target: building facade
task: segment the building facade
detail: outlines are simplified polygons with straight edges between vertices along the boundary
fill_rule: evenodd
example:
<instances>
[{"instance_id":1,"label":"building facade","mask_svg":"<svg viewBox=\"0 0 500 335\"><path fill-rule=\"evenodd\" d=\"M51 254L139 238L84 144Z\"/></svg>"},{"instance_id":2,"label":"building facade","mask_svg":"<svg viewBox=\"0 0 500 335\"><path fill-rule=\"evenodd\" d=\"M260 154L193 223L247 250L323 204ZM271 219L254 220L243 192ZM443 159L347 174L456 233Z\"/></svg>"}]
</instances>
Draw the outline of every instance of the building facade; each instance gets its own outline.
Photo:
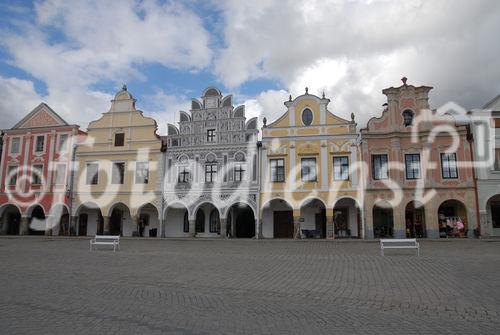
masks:
<instances>
[{"instance_id":1,"label":"building facade","mask_svg":"<svg viewBox=\"0 0 500 335\"><path fill-rule=\"evenodd\" d=\"M476 110L469 113L471 120L471 125L474 137L474 151L476 170L478 202L480 218L481 235L487 237L500 236L500 94L484 106L482 110Z\"/></svg>"},{"instance_id":2,"label":"building facade","mask_svg":"<svg viewBox=\"0 0 500 335\"><path fill-rule=\"evenodd\" d=\"M472 166L472 149L467 125L458 125L450 115L441 115L429 109L428 95L432 87L424 86L417 87L406 84L406 78L403 78L403 85L397 88L391 87L382 91L387 97L387 106L381 117L369 119L366 128L361 130L363 160L366 166L364 176L366 192L365 196L366 238L391 237L428 237L432 238L458 236L456 237L471 236L477 227L477 209L475 196L474 173Z\"/></svg>"},{"instance_id":3,"label":"building facade","mask_svg":"<svg viewBox=\"0 0 500 335\"><path fill-rule=\"evenodd\" d=\"M164 179L164 211L165 223L164 236L171 237L195 236L200 237L253 237L257 234L255 221L259 212L258 201L259 197L257 143L257 118L246 120L244 106L233 108L232 95L223 96L219 89L209 86L203 93L200 100L193 98L190 113L181 111L179 126L168 124L167 149L164 155L165 172Z\"/></svg>"},{"instance_id":4,"label":"building facade","mask_svg":"<svg viewBox=\"0 0 500 335\"><path fill-rule=\"evenodd\" d=\"M0 168L0 233L11 235L37 235L41 234L52 235L69 235L69 195L71 180L71 171L73 148L81 139L85 137L85 133L79 130L79 126L69 124L45 103L41 103L32 111L10 129L4 130L3 140L4 144Z\"/></svg>"},{"instance_id":5,"label":"building facade","mask_svg":"<svg viewBox=\"0 0 500 335\"><path fill-rule=\"evenodd\" d=\"M334 115L328 110L329 99L309 94L306 87L306 93L286 102L287 111L276 121L262 128L261 167L260 226L259 231L263 238L314 238L363 237L363 201L360 184L360 153L358 148L356 126L353 114L350 121Z\"/></svg>"},{"instance_id":6,"label":"building facade","mask_svg":"<svg viewBox=\"0 0 500 335\"><path fill-rule=\"evenodd\" d=\"M74 228L77 235L84 235L106 234L128 236L161 236L161 200L162 142L157 133L157 125L155 120L144 116L135 106L136 101L124 85L111 102L110 110L99 119L89 123L87 139L77 147L76 154L77 166L71 210Z\"/></svg>"}]
</instances>

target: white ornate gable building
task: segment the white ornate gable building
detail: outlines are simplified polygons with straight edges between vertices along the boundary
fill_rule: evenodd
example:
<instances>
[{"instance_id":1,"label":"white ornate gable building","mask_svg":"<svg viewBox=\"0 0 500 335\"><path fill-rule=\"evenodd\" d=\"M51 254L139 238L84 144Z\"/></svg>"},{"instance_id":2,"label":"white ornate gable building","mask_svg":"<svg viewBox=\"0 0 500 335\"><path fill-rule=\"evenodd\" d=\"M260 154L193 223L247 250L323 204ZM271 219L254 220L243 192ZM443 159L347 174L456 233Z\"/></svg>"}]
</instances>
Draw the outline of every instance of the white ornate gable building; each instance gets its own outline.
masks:
<instances>
[{"instance_id":1,"label":"white ornate gable building","mask_svg":"<svg viewBox=\"0 0 500 335\"><path fill-rule=\"evenodd\" d=\"M164 199L163 209L165 220L165 236L179 237L186 236L211 237L254 237L256 233L255 218L258 218L259 185L258 181L257 130L257 118L245 119L245 106L233 107L232 95L223 96L218 88L210 87L203 92L201 101L193 98L190 113L181 111L179 126L168 124L167 147L165 154Z\"/></svg>"}]
</instances>

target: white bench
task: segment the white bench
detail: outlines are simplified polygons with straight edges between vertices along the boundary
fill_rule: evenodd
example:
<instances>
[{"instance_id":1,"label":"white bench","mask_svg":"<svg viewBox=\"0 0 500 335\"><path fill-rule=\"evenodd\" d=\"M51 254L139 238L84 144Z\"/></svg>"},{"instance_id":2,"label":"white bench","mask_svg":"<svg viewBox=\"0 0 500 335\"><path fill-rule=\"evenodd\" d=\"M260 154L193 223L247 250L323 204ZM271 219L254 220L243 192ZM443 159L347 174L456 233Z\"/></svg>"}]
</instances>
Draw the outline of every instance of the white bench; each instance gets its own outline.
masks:
<instances>
[{"instance_id":1,"label":"white bench","mask_svg":"<svg viewBox=\"0 0 500 335\"><path fill-rule=\"evenodd\" d=\"M384 249L417 249L417 254L419 257L419 242L414 238L410 238L412 239L380 239L380 243L381 255L384 256Z\"/></svg>"},{"instance_id":2,"label":"white bench","mask_svg":"<svg viewBox=\"0 0 500 335\"><path fill-rule=\"evenodd\" d=\"M108 245L113 246L113 251L115 252L117 247L120 250L119 243L120 236L110 235L97 235L92 239L90 241L90 251L95 250L96 250L96 246L101 245Z\"/></svg>"}]
</instances>

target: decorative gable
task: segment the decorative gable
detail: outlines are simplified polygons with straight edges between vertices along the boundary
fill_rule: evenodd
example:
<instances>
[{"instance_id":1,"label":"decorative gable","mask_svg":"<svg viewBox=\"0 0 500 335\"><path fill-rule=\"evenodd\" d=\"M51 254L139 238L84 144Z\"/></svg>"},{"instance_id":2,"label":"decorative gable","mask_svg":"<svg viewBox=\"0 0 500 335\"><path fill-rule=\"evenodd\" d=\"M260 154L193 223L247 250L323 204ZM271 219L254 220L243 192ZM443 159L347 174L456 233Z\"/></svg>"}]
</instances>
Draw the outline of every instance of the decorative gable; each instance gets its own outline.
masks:
<instances>
[{"instance_id":1,"label":"decorative gable","mask_svg":"<svg viewBox=\"0 0 500 335\"><path fill-rule=\"evenodd\" d=\"M31 112L14 126L13 129L33 128L42 127L61 126L65 126L69 124L62 119L59 115L46 104L42 103Z\"/></svg>"}]
</instances>

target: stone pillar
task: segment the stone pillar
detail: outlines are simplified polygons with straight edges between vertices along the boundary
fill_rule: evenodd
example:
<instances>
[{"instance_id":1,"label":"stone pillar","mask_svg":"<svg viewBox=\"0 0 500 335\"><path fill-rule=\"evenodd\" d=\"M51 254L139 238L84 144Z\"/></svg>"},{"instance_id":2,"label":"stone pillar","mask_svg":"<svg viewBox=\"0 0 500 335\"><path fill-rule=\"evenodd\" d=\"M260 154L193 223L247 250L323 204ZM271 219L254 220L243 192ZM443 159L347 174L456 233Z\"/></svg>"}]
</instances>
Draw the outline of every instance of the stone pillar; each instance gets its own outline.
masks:
<instances>
[{"instance_id":1,"label":"stone pillar","mask_svg":"<svg viewBox=\"0 0 500 335\"><path fill-rule=\"evenodd\" d=\"M334 220L333 215L327 215L326 218L326 239L330 239L331 240L335 239L334 228ZM334 212L332 211L334 210L330 210L330 213Z\"/></svg>"},{"instance_id":2,"label":"stone pillar","mask_svg":"<svg viewBox=\"0 0 500 335\"><path fill-rule=\"evenodd\" d=\"M373 222L373 208L370 204L370 207L365 209L364 212L365 216L364 225L364 238L367 239L374 239Z\"/></svg>"},{"instance_id":3,"label":"stone pillar","mask_svg":"<svg viewBox=\"0 0 500 335\"><path fill-rule=\"evenodd\" d=\"M45 221L45 228L44 235L47 236L51 236L52 234L52 228L56 226L55 224L57 219L56 217L50 216L46 216Z\"/></svg>"},{"instance_id":4,"label":"stone pillar","mask_svg":"<svg viewBox=\"0 0 500 335\"><path fill-rule=\"evenodd\" d=\"M405 212L404 208L401 207L404 205L399 205L398 207L394 207L393 210L393 237L396 238L406 238L406 233L405 216Z\"/></svg>"},{"instance_id":5,"label":"stone pillar","mask_svg":"<svg viewBox=\"0 0 500 335\"><path fill-rule=\"evenodd\" d=\"M488 211L484 210L480 210L480 227L481 237L486 237L486 238L490 237L490 234L491 230L489 218Z\"/></svg>"},{"instance_id":6,"label":"stone pillar","mask_svg":"<svg viewBox=\"0 0 500 335\"><path fill-rule=\"evenodd\" d=\"M189 237L195 237L196 221L195 219L189 219Z\"/></svg>"},{"instance_id":7,"label":"stone pillar","mask_svg":"<svg viewBox=\"0 0 500 335\"><path fill-rule=\"evenodd\" d=\"M20 235L28 235L29 233L29 222L30 218L22 216L24 217L21 218L20 227Z\"/></svg>"},{"instance_id":8,"label":"stone pillar","mask_svg":"<svg viewBox=\"0 0 500 335\"><path fill-rule=\"evenodd\" d=\"M299 239L301 238L300 231L300 216L295 216L294 214L293 218L294 230L293 238L295 239Z\"/></svg>"},{"instance_id":9,"label":"stone pillar","mask_svg":"<svg viewBox=\"0 0 500 335\"><path fill-rule=\"evenodd\" d=\"M431 202L429 202L425 205L424 210L424 217L425 221L426 237L428 238L435 239L439 238L439 228L438 211L437 207Z\"/></svg>"},{"instance_id":10,"label":"stone pillar","mask_svg":"<svg viewBox=\"0 0 500 335\"><path fill-rule=\"evenodd\" d=\"M109 235L110 233L110 217L108 216L103 216L103 235Z\"/></svg>"},{"instance_id":11,"label":"stone pillar","mask_svg":"<svg viewBox=\"0 0 500 335\"><path fill-rule=\"evenodd\" d=\"M134 231L136 232L135 236L138 237L144 236L146 228L144 226L143 235L141 236L140 234L139 227L138 223L139 223L138 215L131 215L131 225L133 228L132 232L132 236L134 236ZM123 219L122 221L122 229L121 227L122 234L123 236Z\"/></svg>"},{"instance_id":12,"label":"stone pillar","mask_svg":"<svg viewBox=\"0 0 500 335\"><path fill-rule=\"evenodd\" d=\"M227 234L226 219L220 218L220 238L224 239L228 236L225 235Z\"/></svg>"}]
</instances>

